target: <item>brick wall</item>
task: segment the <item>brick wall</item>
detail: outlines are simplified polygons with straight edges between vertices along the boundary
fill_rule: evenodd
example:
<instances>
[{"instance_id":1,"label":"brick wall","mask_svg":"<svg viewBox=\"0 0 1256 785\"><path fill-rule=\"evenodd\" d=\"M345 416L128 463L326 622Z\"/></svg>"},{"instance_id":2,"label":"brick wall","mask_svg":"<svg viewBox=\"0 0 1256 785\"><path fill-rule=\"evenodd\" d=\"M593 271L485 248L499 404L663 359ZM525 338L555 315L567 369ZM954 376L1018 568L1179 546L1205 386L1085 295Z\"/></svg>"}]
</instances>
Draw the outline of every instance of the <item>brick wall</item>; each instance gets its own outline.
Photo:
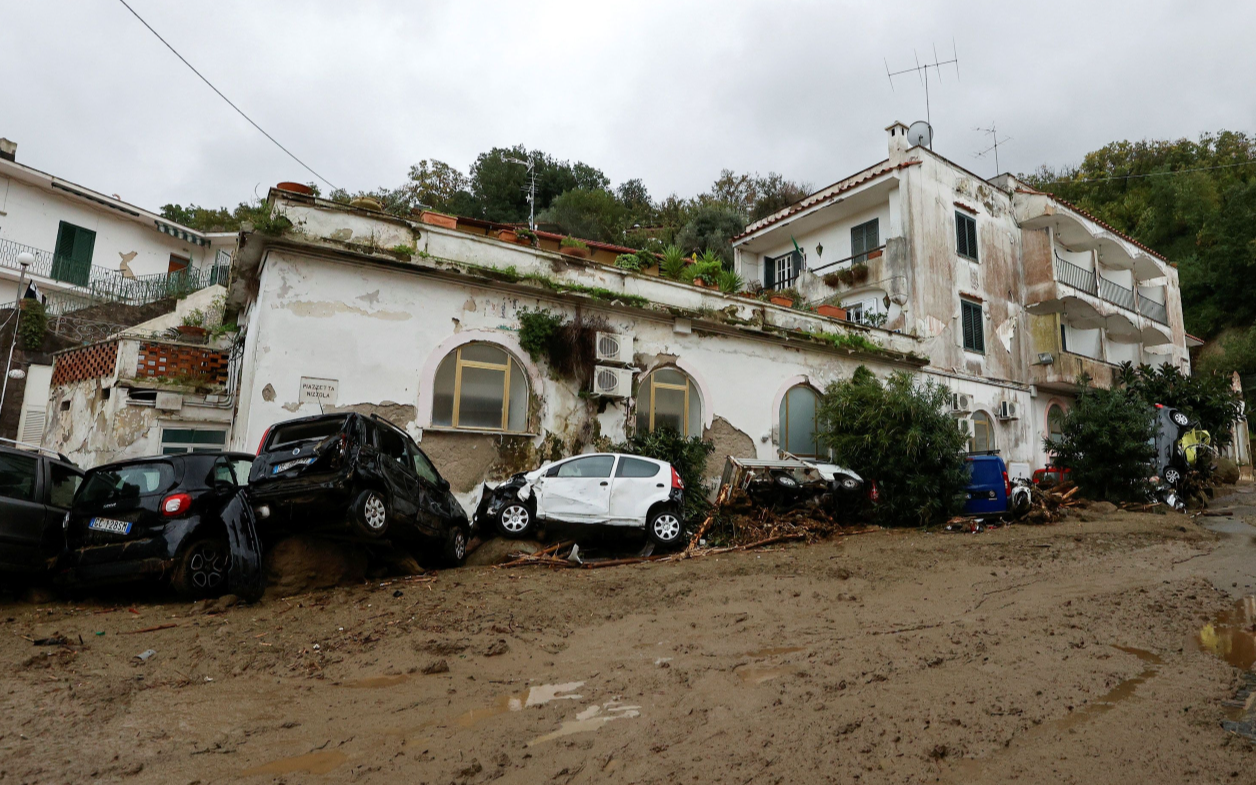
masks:
<instances>
[{"instance_id":1,"label":"brick wall","mask_svg":"<svg viewBox=\"0 0 1256 785\"><path fill-rule=\"evenodd\" d=\"M136 378L173 379L186 380L197 384L226 385L228 373L228 353L210 348L164 343L144 342L140 344Z\"/></svg>"}]
</instances>

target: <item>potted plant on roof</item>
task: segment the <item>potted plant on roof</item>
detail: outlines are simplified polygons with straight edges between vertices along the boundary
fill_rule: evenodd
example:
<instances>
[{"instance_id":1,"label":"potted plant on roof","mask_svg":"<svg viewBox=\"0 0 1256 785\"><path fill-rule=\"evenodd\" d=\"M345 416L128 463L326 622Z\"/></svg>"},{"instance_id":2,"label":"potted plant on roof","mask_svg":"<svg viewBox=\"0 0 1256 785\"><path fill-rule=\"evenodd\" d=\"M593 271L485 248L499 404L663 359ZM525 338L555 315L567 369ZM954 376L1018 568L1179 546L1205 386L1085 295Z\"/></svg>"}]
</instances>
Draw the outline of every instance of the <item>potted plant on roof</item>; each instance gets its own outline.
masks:
<instances>
[{"instance_id":1,"label":"potted plant on roof","mask_svg":"<svg viewBox=\"0 0 1256 785\"><path fill-rule=\"evenodd\" d=\"M518 235L516 230L512 228L504 228L497 231L497 235L498 239L504 242L515 243L518 241Z\"/></svg>"},{"instance_id":2,"label":"potted plant on roof","mask_svg":"<svg viewBox=\"0 0 1256 785\"><path fill-rule=\"evenodd\" d=\"M454 216L429 210L423 210L420 216L421 222L432 225L450 229L457 229L457 218Z\"/></svg>"},{"instance_id":3,"label":"potted plant on roof","mask_svg":"<svg viewBox=\"0 0 1256 785\"><path fill-rule=\"evenodd\" d=\"M534 246L537 244L537 236L535 232L528 228L518 226L515 230L516 237L515 242L525 245Z\"/></svg>"},{"instance_id":4,"label":"potted plant on roof","mask_svg":"<svg viewBox=\"0 0 1256 785\"><path fill-rule=\"evenodd\" d=\"M845 309L835 305L825 303L816 306L816 313L822 316L841 320L845 320L847 315Z\"/></svg>"},{"instance_id":5,"label":"potted plant on roof","mask_svg":"<svg viewBox=\"0 0 1256 785\"><path fill-rule=\"evenodd\" d=\"M203 342L208 331L205 325L207 316L201 309L195 309L185 314L180 324L176 328L181 338L191 341Z\"/></svg>"},{"instance_id":6,"label":"potted plant on roof","mask_svg":"<svg viewBox=\"0 0 1256 785\"><path fill-rule=\"evenodd\" d=\"M591 252L588 245L584 242L570 236L565 236L560 242L560 253L577 258L586 259L590 258Z\"/></svg>"}]
</instances>

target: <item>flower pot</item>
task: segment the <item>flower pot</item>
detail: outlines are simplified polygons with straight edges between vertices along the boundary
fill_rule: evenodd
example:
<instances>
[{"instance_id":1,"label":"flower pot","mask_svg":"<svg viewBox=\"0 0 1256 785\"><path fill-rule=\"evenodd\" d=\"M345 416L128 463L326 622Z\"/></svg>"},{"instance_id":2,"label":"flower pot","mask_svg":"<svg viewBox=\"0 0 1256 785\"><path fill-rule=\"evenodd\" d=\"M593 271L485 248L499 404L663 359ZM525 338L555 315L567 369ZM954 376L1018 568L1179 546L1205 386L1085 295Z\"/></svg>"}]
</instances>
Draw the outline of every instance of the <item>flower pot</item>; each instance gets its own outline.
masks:
<instances>
[{"instance_id":1,"label":"flower pot","mask_svg":"<svg viewBox=\"0 0 1256 785\"><path fill-rule=\"evenodd\" d=\"M879 249L868 252L867 257L868 260L876 259L881 257L883 253L883 249Z\"/></svg>"},{"instance_id":2,"label":"flower pot","mask_svg":"<svg viewBox=\"0 0 1256 785\"><path fill-rule=\"evenodd\" d=\"M522 245L528 246L532 246L536 243L534 238L522 235L516 233L515 242Z\"/></svg>"},{"instance_id":3,"label":"flower pot","mask_svg":"<svg viewBox=\"0 0 1256 785\"><path fill-rule=\"evenodd\" d=\"M313 189L309 186L304 184L293 182L281 182L276 185L276 189L288 192L311 196L314 194Z\"/></svg>"},{"instance_id":4,"label":"flower pot","mask_svg":"<svg viewBox=\"0 0 1256 785\"><path fill-rule=\"evenodd\" d=\"M773 295L769 297L769 300L772 304L784 307L793 307L793 299L786 297Z\"/></svg>"},{"instance_id":5,"label":"flower pot","mask_svg":"<svg viewBox=\"0 0 1256 785\"><path fill-rule=\"evenodd\" d=\"M431 211L423 211L420 217L421 222L432 225L450 229L457 229L457 218L453 216L448 215Z\"/></svg>"},{"instance_id":6,"label":"flower pot","mask_svg":"<svg viewBox=\"0 0 1256 785\"><path fill-rule=\"evenodd\" d=\"M199 340L203 340L209 331L204 327L196 325L180 325L176 328L182 338Z\"/></svg>"},{"instance_id":7,"label":"flower pot","mask_svg":"<svg viewBox=\"0 0 1256 785\"><path fill-rule=\"evenodd\" d=\"M829 304L821 304L816 307L816 311L819 315L836 319L845 320L847 315L845 309Z\"/></svg>"},{"instance_id":8,"label":"flower pot","mask_svg":"<svg viewBox=\"0 0 1256 785\"><path fill-rule=\"evenodd\" d=\"M504 229L498 231L497 236L499 240L512 243L518 242L519 236L514 230Z\"/></svg>"},{"instance_id":9,"label":"flower pot","mask_svg":"<svg viewBox=\"0 0 1256 785\"><path fill-rule=\"evenodd\" d=\"M587 248L573 247L570 246L566 247L560 247L560 254L582 259L588 259L591 255L591 250Z\"/></svg>"},{"instance_id":10,"label":"flower pot","mask_svg":"<svg viewBox=\"0 0 1256 785\"><path fill-rule=\"evenodd\" d=\"M706 285L704 280L700 277L694 277L692 280L693 285L698 287L705 288Z\"/></svg>"},{"instance_id":11,"label":"flower pot","mask_svg":"<svg viewBox=\"0 0 1256 785\"><path fill-rule=\"evenodd\" d=\"M376 212L384 212L384 205L378 200L372 197L366 196L354 198L350 200L349 205L354 208Z\"/></svg>"}]
</instances>

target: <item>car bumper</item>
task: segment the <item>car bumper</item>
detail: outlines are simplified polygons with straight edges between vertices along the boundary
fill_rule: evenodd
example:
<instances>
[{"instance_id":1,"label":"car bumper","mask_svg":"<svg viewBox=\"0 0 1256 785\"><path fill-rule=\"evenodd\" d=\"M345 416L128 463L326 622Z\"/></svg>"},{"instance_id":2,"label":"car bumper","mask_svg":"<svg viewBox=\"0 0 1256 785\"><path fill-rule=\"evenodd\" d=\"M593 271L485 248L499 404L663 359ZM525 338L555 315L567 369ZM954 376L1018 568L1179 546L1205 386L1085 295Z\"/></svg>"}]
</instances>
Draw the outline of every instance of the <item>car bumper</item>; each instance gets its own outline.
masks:
<instances>
[{"instance_id":1,"label":"car bumper","mask_svg":"<svg viewBox=\"0 0 1256 785\"><path fill-rule=\"evenodd\" d=\"M337 474L315 478L301 477L271 481L250 486L249 495L261 531L283 527L305 528L309 525L345 523L354 497L354 486L351 475Z\"/></svg>"}]
</instances>

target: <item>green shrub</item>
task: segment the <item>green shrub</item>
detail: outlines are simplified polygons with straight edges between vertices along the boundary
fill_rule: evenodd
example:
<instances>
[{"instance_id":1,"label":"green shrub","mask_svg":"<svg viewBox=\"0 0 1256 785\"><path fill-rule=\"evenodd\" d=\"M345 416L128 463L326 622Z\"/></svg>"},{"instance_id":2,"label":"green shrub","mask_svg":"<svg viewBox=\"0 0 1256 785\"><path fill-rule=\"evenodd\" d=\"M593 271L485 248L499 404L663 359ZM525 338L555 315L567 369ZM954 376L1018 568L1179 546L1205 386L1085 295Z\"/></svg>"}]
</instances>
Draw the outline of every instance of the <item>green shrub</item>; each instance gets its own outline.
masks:
<instances>
[{"instance_id":1,"label":"green shrub","mask_svg":"<svg viewBox=\"0 0 1256 785\"><path fill-rule=\"evenodd\" d=\"M1053 464L1069 468L1083 496L1093 499L1113 501L1142 501L1150 490L1150 464L1157 453L1151 443L1155 430L1153 409L1134 390L1093 388L1085 376L1078 380L1081 387L1073 406L1063 417L1059 438L1043 440L1045 449L1053 454Z\"/></svg>"},{"instance_id":2,"label":"green shrub","mask_svg":"<svg viewBox=\"0 0 1256 785\"><path fill-rule=\"evenodd\" d=\"M1156 368L1146 365L1136 367L1127 362L1122 364L1117 375L1118 382L1150 407L1159 404L1179 409L1200 422L1200 427L1210 432L1214 445L1220 448L1229 444L1232 439L1232 430L1241 408L1240 398L1231 388L1229 379L1225 374L1201 371L1193 375L1184 375L1176 366L1166 363Z\"/></svg>"},{"instance_id":3,"label":"green shrub","mask_svg":"<svg viewBox=\"0 0 1256 785\"><path fill-rule=\"evenodd\" d=\"M668 245L662 253L662 259L660 263L660 274L665 277L676 280L681 279L687 266L687 261L685 255L680 247L673 245Z\"/></svg>"},{"instance_id":4,"label":"green shrub","mask_svg":"<svg viewBox=\"0 0 1256 785\"><path fill-rule=\"evenodd\" d=\"M571 248L588 249L588 244L579 239L569 236L561 238L560 247L565 248Z\"/></svg>"},{"instance_id":5,"label":"green shrub","mask_svg":"<svg viewBox=\"0 0 1256 785\"><path fill-rule=\"evenodd\" d=\"M641 270L641 261L638 255L634 254L620 254L615 261L615 266L621 269L637 272Z\"/></svg>"},{"instance_id":6,"label":"green shrub","mask_svg":"<svg viewBox=\"0 0 1256 785\"><path fill-rule=\"evenodd\" d=\"M715 283L720 273L724 271L722 263L717 260L715 261L696 261L684 268L681 279L691 283L696 278L701 278L705 284L711 284Z\"/></svg>"},{"instance_id":7,"label":"green shrub","mask_svg":"<svg viewBox=\"0 0 1256 785\"><path fill-rule=\"evenodd\" d=\"M520 323L519 339L521 347L527 352L533 361L538 361L547 356L551 340L564 323L564 319L545 310L523 310L518 316Z\"/></svg>"},{"instance_id":8,"label":"green shrub","mask_svg":"<svg viewBox=\"0 0 1256 785\"><path fill-rule=\"evenodd\" d=\"M37 351L41 349L47 332L48 319L45 306L35 299L22 299L21 304L22 312L20 317L21 321L18 333L22 348L28 351Z\"/></svg>"},{"instance_id":9,"label":"green shrub","mask_svg":"<svg viewBox=\"0 0 1256 785\"><path fill-rule=\"evenodd\" d=\"M721 292L729 294L734 294L740 292L743 288L745 283L743 278L739 274L732 270L721 270L716 276L715 283Z\"/></svg>"},{"instance_id":10,"label":"green shrub","mask_svg":"<svg viewBox=\"0 0 1256 785\"><path fill-rule=\"evenodd\" d=\"M705 441L698 436L686 438L670 428L656 428L652 433L633 432L625 442L611 446L612 451L668 461L676 470L684 485L684 505L681 516L687 521L693 521L707 511L711 505L708 498L711 489L704 482L707 457L715 451L713 442Z\"/></svg>"},{"instance_id":11,"label":"green shrub","mask_svg":"<svg viewBox=\"0 0 1256 785\"><path fill-rule=\"evenodd\" d=\"M595 343L595 333L605 328L605 321L599 318L585 318L579 312L574 319L569 320L545 310L524 310L519 313L520 327L519 335L520 345L535 363L544 359L559 376L576 381L583 387L589 380L596 362Z\"/></svg>"},{"instance_id":12,"label":"green shrub","mask_svg":"<svg viewBox=\"0 0 1256 785\"><path fill-rule=\"evenodd\" d=\"M834 461L857 471L868 481L877 481L881 501L872 509L876 521L884 525L925 525L943 522L961 508L969 477L964 461L967 438L945 410L950 394L949 389L932 380L921 381L919 376L905 372L893 372L883 383L864 366L858 367L850 379L831 383L819 402L817 442L832 450Z\"/></svg>"}]
</instances>

